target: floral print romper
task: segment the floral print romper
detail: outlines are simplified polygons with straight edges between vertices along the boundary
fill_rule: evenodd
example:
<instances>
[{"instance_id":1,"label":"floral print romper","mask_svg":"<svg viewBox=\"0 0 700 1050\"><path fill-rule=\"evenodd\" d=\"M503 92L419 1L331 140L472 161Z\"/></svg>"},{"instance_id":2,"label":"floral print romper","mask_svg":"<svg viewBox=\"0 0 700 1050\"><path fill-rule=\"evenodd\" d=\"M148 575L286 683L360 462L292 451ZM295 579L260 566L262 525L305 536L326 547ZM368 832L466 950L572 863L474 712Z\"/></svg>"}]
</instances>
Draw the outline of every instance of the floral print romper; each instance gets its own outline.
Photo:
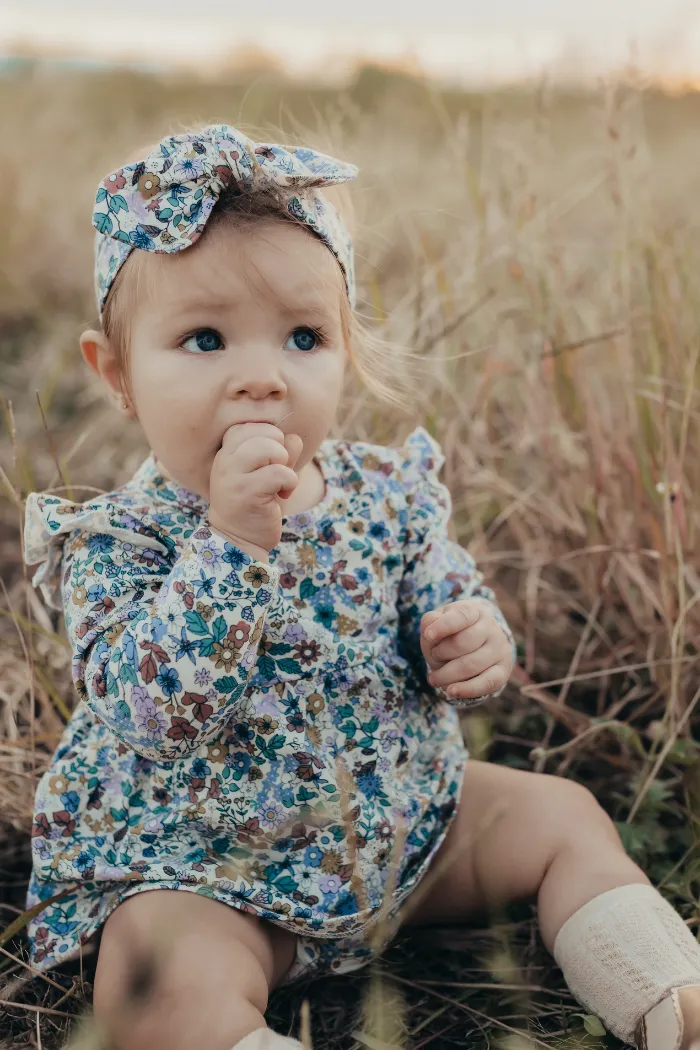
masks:
<instances>
[{"instance_id":1,"label":"floral print romper","mask_svg":"<svg viewBox=\"0 0 700 1050\"><path fill-rule=\"evenodd\" d=\"M40 566L34 579L50 605L64 611L79 702L37 791L33 829L33 868L28 905L45 904L28 927L33 961L41 970L76 957L118 904L132 894L160 888L197 892L297 932L298 958L290 975L358 969L372 954L370 934L379 915L391 917L424 876L454 817L467 757L455 708L427 686L419 642L421 615L451 600L469 596L487 602L508 630L470 555L447 537L450 497L436 476L443 459L435 442L419 428L400 450L328 439L316 456L327 486L322 503L284 521L280 545L270 552L270 565L256 562L209 527L206 502L163 476L151 455L125 486L80 505L45 493L28 496L24 559Z\"/></svg>"}]
</instances>

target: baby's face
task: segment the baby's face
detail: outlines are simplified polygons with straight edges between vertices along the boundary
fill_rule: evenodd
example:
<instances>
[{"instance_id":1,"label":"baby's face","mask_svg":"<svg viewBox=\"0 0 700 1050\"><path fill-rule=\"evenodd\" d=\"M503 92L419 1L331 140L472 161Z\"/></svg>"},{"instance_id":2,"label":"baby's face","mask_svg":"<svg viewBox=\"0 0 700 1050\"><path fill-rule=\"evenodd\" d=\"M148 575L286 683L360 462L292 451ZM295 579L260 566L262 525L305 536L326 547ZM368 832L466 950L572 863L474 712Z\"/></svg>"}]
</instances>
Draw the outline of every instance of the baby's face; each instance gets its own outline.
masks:
<instances>
[{"instance_id":1,"label":"baby's face","mask_svg":"<svg viewBox=\"0 0 700 1050\"><path fill-rule=\"evenodd\" d=\"M342 297L347 295L340 267L327 247L313 234L289 223L263 222L248 230L234 229L224 223L209 230L195 246L176 254L148 257L138 278L144 277L131 323L129 354L131 404L155 455L175 482L209 500L210 469L228 428L249 421L271 422L303 439L303 453L295 468L299 474L311 460L333 424L341 394L346 356L341 315Z\"/></svg>"}]
</instances>

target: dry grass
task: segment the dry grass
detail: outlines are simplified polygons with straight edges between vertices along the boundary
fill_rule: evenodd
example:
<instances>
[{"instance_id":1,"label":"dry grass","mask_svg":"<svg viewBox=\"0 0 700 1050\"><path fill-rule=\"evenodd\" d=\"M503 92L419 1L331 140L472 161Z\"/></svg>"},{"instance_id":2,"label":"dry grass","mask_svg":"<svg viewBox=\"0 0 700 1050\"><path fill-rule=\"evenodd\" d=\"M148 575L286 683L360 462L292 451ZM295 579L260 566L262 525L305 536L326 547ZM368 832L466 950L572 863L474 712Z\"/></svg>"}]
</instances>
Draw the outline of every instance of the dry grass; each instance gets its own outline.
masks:
<instances>
[{"instance_id":1,"label":"dry grass","mask_svg":"<svg viewBox=\"0 0 700 1050\"><path fill-rule=\"evenodd\" d=\"M4 423L0 429L0 765L0 909L7 924L21 912L28 859L27 837L33 790L72 704L68 654L58 625L28 588L20 557L21 502L28 490L55 485L108 487L129 477L144 451L139 438L107 413L79 363L77 333L91 319L89 210L93 185L112 165L174 124L218 120L263 127L324 126L316 141L359 163L359 266L364 313L383 325L389 337L414 350L419 392L408 417L386 411L352 390L341 422L344 433L392 443L420 421L442 440L459 533L491 575L521 642L521 668L504 700L465 724L474 750L495 760L576 777L591 786L618 821L631 851L694 924L698 916L697 755L700 562L698 556L700 445L696 383L700 345L700 258L696 214L699 98L669 98L631 86L575 98L536 90L485 97L447 94L369 70L346 94L290 90L267 76L241 84L170 83L136 75L31 74L0 82L0 229L0 357ZM535 940L527 908L487 931L414 935L395 944L382 967L394 980L378 996L376 979L329 980L310 990L312 1027L319 1047L448 1046L528 1046L516 1032L528 1030L536 1045L597 1045L585 1032ZM83 995L82 977L56 979L69 996L24 969L21 937L2 958L0 999L25 1005L4 1010L0 1036L8 1047L59 1046L65 1021ZM297 1028L299 991L277 996L271 1011L279 1026ZM366 1016L353 1027L348 1018L362 998Z\"/></svg>"}]
</instances>

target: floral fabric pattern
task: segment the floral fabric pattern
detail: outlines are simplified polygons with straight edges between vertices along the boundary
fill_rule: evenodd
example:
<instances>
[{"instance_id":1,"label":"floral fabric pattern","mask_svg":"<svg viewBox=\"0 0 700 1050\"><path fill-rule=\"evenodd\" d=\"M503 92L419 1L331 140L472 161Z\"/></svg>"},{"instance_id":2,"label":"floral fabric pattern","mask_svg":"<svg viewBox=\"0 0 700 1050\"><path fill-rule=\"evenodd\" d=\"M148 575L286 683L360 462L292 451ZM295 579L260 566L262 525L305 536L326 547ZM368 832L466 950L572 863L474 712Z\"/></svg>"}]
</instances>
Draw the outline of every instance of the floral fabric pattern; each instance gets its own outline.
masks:
<instances>
[{"instance_id":1,"label":"floral fabric pattern","mask_svg":"<svg viewBox=\"0 0 700 1050\"><path fill-rule=\"evenodd\" d=\"M98 310L102 310L118 271L134 249L163 253L188 249L201 235L222 190L233 184L244 194L274 189L286 192L286 206L290 216L313 231L335 255L343 271L351 304L355 301L354 257L351 237L337 210L316 189L353 180L358 168L305 147L290 148L270 143L255 143L238 130L227 125L211 125L196 133L186 133L165 137L145 159L113 171L103 179L96 193L93 223L96 230L94 275Z\"/></svg>"},{"instance_id":2,"label":"floral fabric pattern","mask_svg":"<svg viewBox=\"0 0 700 1050\"><path fill-rule=\"evenodd\" d=\"M28 498L24 558L40 565L34 579L53 608L63 608L73 654L72 673L80 700L36 795L29 906L62 894L35 917L29 928L33 961L42 968L75 956L119 902L132 893L164 887L199 892L293 929L307 939L361 938L392 886L394 911L424 875L454 816L466 758L456 710L428 687L418 641L421 615L453 599L472 596L488 603L508 631L468 552L447 538L450 497L436 475L443 461L438 447L424 430L416 430L399 451L358 443L326 441L317 456L327 486L319 505L284 522L281 541L266 564L254 561L209 527L206 502L165 478L151 456L124 487L80 505L48 494L33 494Z\"/></svg>"}]
</instances>

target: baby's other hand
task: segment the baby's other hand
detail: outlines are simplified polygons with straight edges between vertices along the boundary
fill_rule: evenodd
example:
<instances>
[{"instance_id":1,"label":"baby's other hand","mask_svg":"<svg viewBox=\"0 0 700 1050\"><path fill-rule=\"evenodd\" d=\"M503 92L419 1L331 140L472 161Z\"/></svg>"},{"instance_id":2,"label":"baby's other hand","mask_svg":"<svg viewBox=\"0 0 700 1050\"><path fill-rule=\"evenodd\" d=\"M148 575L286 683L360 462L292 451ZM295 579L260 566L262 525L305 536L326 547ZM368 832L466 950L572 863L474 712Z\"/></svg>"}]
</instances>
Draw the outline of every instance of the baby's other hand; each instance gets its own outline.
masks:
<instances>
[{"instance_id":1,"label":"baby's other hand","mask_svg":"<svg viewBox=\"0 0 700 1050\"><path fill-rule=\"evenodd\" d=\"M477 699L496 692L504 686L510 677L513 665L511 644L495 616L483 602L467 599L448 604L424 615L421 622L421 650L431 670L427 680L434 688L443 688L450 699Z\"/></svg>"}]
</instances>

